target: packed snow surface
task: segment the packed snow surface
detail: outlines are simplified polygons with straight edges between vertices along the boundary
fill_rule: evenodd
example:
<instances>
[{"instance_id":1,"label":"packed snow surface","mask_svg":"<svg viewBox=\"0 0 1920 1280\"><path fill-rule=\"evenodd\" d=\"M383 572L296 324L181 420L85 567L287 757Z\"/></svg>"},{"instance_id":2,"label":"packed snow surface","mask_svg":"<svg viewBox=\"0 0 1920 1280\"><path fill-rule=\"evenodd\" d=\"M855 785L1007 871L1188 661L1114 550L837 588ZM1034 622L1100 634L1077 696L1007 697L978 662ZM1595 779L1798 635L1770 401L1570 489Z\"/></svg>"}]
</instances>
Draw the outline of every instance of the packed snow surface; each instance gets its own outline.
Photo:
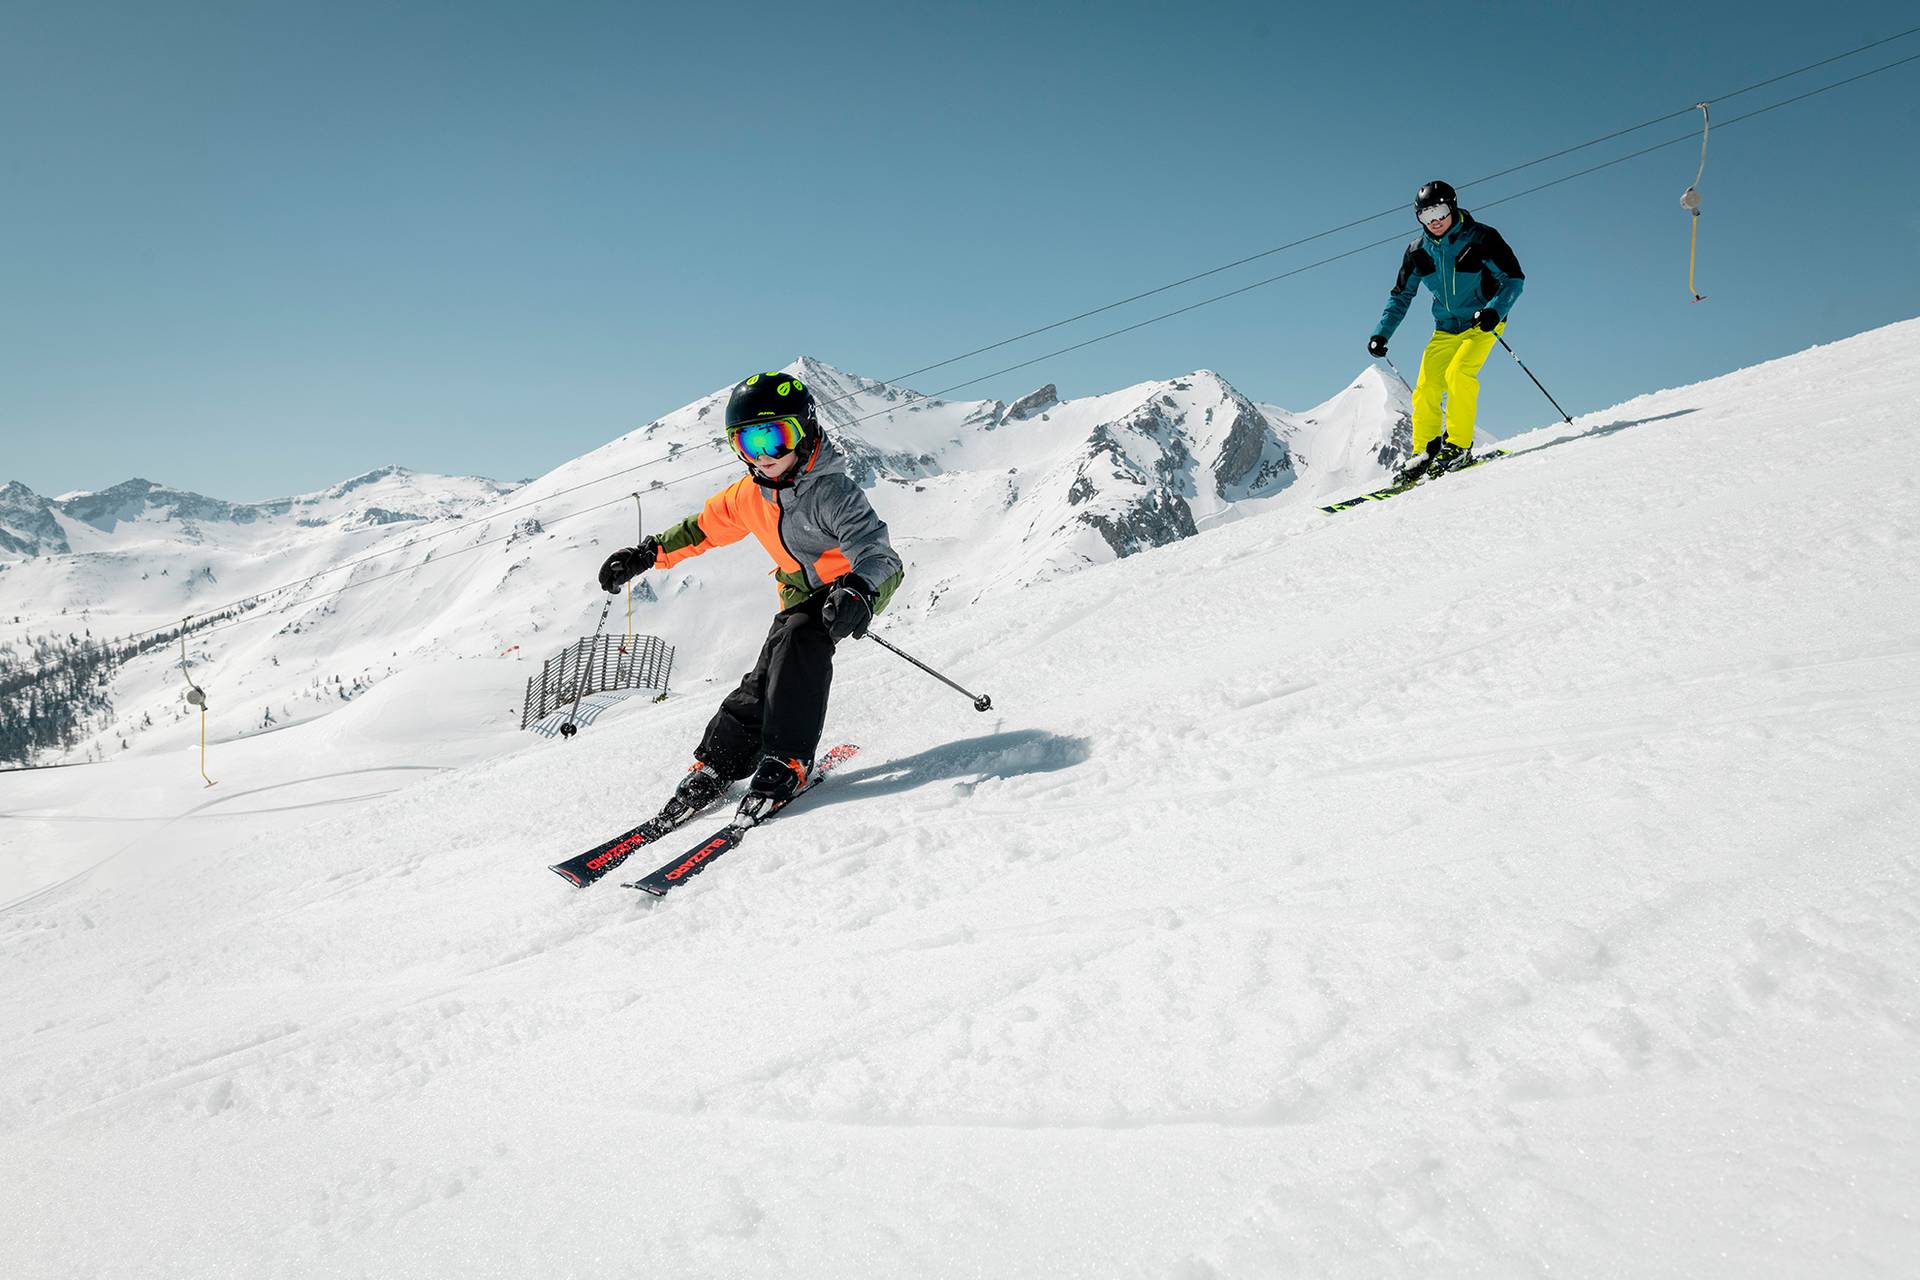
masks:
<instances>
[{"instance_id":1,"label":"packed snow surface","mask_svg":"<svg viewBox=\"0 0 1920 1280\"><path fill-rule=\"evenodd\" d=\"M10 1276L1218 1277L1511 1275L1896 1276L1920 1271L1920 788L1920 493L1910 461L1920 322L1910 322L1507 440L1512 457L1334 517L1281 503L1161 548L883 625L894 641L995 701L988 714L870 643L843 647L828 734L863 751L820 790L659 903L607 883L577 892L545 868L651 813L682 767L721 686L614 706L572 742L514 730L520 664L477 658L413 663L327 716L221 747L208 790L188 749L0 778L0 1246ZM710 641L743 670L759 638L747 630ZM909 537L916 509L902 493L887 515ZM1487 394L1533 394L1516 375Z\"/></svg>"}]
</instances>

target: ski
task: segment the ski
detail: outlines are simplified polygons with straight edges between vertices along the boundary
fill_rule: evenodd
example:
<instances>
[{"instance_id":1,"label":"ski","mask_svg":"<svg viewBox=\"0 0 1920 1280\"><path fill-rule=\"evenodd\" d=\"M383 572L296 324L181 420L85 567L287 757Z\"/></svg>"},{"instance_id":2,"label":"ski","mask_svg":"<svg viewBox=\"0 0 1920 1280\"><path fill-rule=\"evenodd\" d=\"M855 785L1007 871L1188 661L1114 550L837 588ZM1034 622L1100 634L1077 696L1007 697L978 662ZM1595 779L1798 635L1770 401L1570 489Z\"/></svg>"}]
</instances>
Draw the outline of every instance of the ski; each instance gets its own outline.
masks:
<instances>
[{"instance_id":1,"label":"ski","mask_svg":"<svg viewBox=\"0 0 1920 1280\"><path fill-rule=\"evenodd\" d=\"M1383 500L1413 488L1418 484L1418 480L1403 484L1391 486L1321 507L1322 512L1330 514L1336 513L1367 502Z\"/></svg>"},{"instance_id":2,"label":"ski","mask_svg":"<svg viewBox=\"0 0 1920 1280\"><path fill-rule=\"evenodd\" d=\"M832 769L857 754L859 747L849 744L842 744L832 748L817 761L806 783L792 797L757 814L746 813L744 801L734 820L703 843L638 880L624 883L623 887L640 890L655 897L661 897L683 880L699 873L710 862L737 846L748 831L763 823L817 786Z\"/></svg>"},{"instance_id":3,"label":"ski","mask_svg":"<svg viewBox=\"0 0 1920 1280\"><path fill-rule=\"evenodd\" d=\"M655 841L677 829L706 809L691 809L676 797L670 799L658 815L624 833L549 868L579 888L589 887L617 867L638 848Z\"/></svg>"},{"instance_id":4,"label":"ski","mask_svg":"<svg viewBox=\"0 0 1920 1280\"><path fill-rule=\"evenodd\" d=\"M1321 507L1324 513L1332 514L1373 501L1380 501L1410 490L1431 479L1437 479L1506 456L1508 451L1501 449L1482 455L1476 456L1464 465L1452 467L1438 477L1423 475L1409 482L1394 485Z\"/></svg>"}]
</instances>

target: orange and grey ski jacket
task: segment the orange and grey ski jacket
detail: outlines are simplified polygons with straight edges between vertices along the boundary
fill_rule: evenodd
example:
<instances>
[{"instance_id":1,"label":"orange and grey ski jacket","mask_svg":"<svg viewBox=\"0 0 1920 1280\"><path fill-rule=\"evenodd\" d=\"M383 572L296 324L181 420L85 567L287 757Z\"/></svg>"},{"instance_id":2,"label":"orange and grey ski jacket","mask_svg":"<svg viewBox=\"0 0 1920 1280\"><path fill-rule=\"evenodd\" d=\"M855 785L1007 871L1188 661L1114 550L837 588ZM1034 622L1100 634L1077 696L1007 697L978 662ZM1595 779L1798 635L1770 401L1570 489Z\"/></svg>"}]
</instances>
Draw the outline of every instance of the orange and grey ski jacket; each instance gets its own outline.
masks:
<instances>
[{"instance_id":1,"label":"orange and grey ski jacket","mask_svg":"<svg viewBox=\"0 0 1920 1280\"><path fill-rule=\"evenodd\" d=\"M876 590L872 611L880 613L904 578L904 566L890 544L888 530L857 483L846 472L842 457L829 439L823 438L813 459L793 477L765 483L751 472L707 500L701 512L655 536L659 551L654 567L668 568L707 551L754 535L775 562L782 609L791 608L840 576L854 572Z\"/></svg>"}]
</instances>

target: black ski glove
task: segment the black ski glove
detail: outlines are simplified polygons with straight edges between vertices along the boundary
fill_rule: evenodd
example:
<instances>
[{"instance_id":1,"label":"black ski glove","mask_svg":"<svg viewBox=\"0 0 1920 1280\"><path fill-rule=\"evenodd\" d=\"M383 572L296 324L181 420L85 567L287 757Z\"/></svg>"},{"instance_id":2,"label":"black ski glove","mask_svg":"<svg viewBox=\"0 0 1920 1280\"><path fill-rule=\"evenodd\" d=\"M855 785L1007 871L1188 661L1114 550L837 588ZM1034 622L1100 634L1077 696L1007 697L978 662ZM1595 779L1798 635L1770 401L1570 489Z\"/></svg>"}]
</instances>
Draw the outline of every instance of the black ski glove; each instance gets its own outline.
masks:
<instances>
[{"instance_id":1,"label":"black ski glove","mask_svg":"<svg viewBox=\"0 0 1920 1280\"><path fill-rule=\"evenodd\" d=\"M873 588L858 575L846 574L832 584L821 612L822 621L836 640L865 637L872 616Z\"/></svg>"},{"instance_id":2,"label":"black ski glove","mask_svg":"<svg viewBox=\"0 0 1920 1280\"><path fill-rule=\"evenodd\" d=\"M1377 358L1384 357L1387 352L1387 342L1385 338L1379 335L1369 337L1367 348L1370 356Z\"/></svg>"},{"instance_id":3,"label":"black ski glove","mask_svg":"<svg viewBox=\"0 0 1920 1280\"><path fill-rule=\"evenodd\" d=\"M1491 332L1501 323L1501 318L1492 308L1480 308L1472 316L1473 321L1482 331Z\"/></svg>"},{"instance_id":4,"label":"black ski glove","mask_svg":"<svg viewBox=\"0 0 1920 1280\"><path fill-rule=\"evenodd\" d=\"M651 568L657 559L658 543L650 537L637 546L618 550L607 558L599 570L599 585L610 594L616 594L628 581Z\"/></svg>"}]
</instances>

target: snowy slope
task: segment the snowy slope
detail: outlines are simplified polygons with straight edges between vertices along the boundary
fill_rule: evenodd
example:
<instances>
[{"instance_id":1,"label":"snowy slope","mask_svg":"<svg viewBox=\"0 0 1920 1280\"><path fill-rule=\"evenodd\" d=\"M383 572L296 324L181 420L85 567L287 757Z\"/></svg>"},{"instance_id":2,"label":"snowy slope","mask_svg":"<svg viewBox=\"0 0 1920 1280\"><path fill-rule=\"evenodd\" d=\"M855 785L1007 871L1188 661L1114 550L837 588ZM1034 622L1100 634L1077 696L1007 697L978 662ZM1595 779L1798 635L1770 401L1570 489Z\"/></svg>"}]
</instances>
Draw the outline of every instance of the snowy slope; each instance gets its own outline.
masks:
<instances>
[{"instance_id":1,"label":"snowy slope","mask_svg":"<svg viewBox=\"0 0 1920 1280\"><path fill-rule=\"evenodd\" d=\"M1508 441L1513 458L1335 518L1277 507L1162 548L891 626L895 640L995 698L990 716L871 645L842 655L829 733L865 750L832 784L661 904L565 886L544 864L624 826L671 783L714 695L617 708L571 744L506 729L507 665L476 660L415 669L324 720L228 746L212 793L178 755L0 778L0 1008L0 1167L10 1274L1250 1277L1503 1275L1900 1276L1920 1268L1913 1190L1920 1175L1920 874L1911 833L1920 817L1920 504L1905 456L1920 373L1920 322L1906 323Z\"/></svg>"}]
</instances>

